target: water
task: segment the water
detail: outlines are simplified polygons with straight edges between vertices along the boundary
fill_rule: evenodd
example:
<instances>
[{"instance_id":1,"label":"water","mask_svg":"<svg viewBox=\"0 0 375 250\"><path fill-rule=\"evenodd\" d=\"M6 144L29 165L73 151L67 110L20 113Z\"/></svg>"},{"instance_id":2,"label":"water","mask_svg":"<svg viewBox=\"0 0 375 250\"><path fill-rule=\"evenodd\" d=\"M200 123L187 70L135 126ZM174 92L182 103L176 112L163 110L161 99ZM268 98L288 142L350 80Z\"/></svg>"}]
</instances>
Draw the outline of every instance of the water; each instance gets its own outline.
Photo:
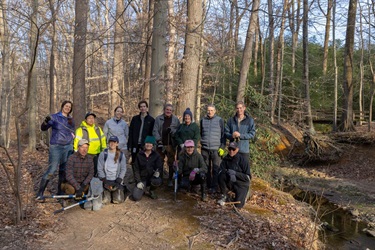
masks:
<instances>
[{"instance_id":1,"label":"water","mask_svg":"<svg viewBox=\"0 0 375 250\"><path fill-rule=\"evenodd\" d=\"M313 193L294 188L293 190L293 194L296 199L310 204L317 211L318 217L323 224L327 226L321 226L325 229L320 232L320 240L326 245L326 249L341 249L346 250L369 249L375 249L375 238L368 235L362 231L367 227L365 223L356 221L353 215L343 209L336 206L323 197L318 197Z\"/></svg>"}]
</instances>

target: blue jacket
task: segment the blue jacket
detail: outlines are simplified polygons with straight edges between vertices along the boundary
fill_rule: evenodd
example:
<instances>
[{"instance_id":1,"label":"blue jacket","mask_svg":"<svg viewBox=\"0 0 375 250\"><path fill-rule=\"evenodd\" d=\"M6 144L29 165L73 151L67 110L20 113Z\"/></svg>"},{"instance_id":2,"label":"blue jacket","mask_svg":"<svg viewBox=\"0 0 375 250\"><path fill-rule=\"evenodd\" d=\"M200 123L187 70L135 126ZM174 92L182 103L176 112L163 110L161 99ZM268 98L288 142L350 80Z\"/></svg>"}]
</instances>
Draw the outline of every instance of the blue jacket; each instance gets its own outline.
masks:
<instances>
[{"instance_id":1,"label":"blue jacket","mask_svg":"<svg viewBox=\"0 0 375 250\"><path fill-rule=\"evenodd\" d=\"M73 142L75 131L75 127L73 118L71 116L67 117L63 116L64 115L60 112L51 115L51 120L47 123L43 122L41 126L41 130L43 131L47 131L51 126L52 128L52 132L50 142L51 145L65 145L72 144Z\"/></svg>"},{"instance_id":2,"label":"blue jacket","mask_svg":"<svg viewBox=\"0 0 375 250\"><path fill-rule=\"evenodd\" d=\"M225 129L225 137L231 141L231 142L235 140L232 136L233 132L238 131L240 134L240 140L237 142L239 147L239 152L242 153L249 153L249 140L254 138L256 133L254 119L245 113L245 118L238 125L238 120L237 115L236 115L228 120Z\"/></svg>"}]
</instances>

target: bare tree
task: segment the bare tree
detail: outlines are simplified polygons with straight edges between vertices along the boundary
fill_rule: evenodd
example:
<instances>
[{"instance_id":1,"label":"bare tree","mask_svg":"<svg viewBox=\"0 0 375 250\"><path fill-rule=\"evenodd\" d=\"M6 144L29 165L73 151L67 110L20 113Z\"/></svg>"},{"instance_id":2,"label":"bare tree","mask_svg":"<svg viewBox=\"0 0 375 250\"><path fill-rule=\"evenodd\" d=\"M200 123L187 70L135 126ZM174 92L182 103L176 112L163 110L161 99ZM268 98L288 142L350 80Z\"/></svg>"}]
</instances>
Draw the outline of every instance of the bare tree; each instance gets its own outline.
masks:
<instances>
[{"instance_id":1,"label":"bare tree","mask_svg":"<svg viewBox=\"0 0 375 250\"><path fill-rule=\"evenodd\" d=\"M6 147L8 146L9 140L8 136L11 105L10 99L12 95L11 91L10 66L10 52L11 54L10 45L10 37L8 24L6 16L7 16L7 8L6 1L0 0L0 33L1 59L1 70L0 87L1 91L0 102L0 145Z\"/></svg>"},{"instance_id":2,"label":"bare tree","mask_svg":"<svg viewBox=\"0 0 375 250\"><path fill-rule=\"evenodd\" d=\"M88 13L89 1L87 0L75 0L75 18L74 41L73 71L73 103L76 105L73 105L73 110L76 121L83 120L86 112L86 92L85 87L86 77L85 73L86 65L85 67L86 53L86 45L87 23L87 17Z\"/></svg>"},{"instance_id":3,"label":"bare tree","mask_svg":"<svg viewBox=\"0 0 375 250\"><path fill-rule=\"evenodd\" d=\"M345 48L344 65L344 73L343 86L344 92L342 117L341 118L341 123L339 127L340 131L353 131L355 130L353 122L353 97L354 93L353 80L353 60L354 42L355 26L356 18L357 0L350 0L349 3L348 17L347 21L346 36Z\"/></svg>"},{"instance_id":4,"label":"bare tree","mask_svg":"<svg viewBox=\"0 0 375 250\"><path fill-rule=\"evenodd\" d=\"M179 99L179 103L177 112L182 114L186 107L190 107L191 110L195 110L198 79L199 66L199 62L201 50L201 42L202 30L201 25L203 25L202 20L202 0L187 0L187 20L185 38L184 56L182 73L181 80L181 90L179 94L182 98Z\"/></svg>"},{"instance_id":5,"label":"bare tree","mask_svg":"<svg viewBox=\"0 0 375 250\"><path fill-rule=\"evenodd\" d=\"M109 110L112 111L117 106L121 103L120 94L120 89L123 85L124 79L124 65L123 60L124 54L124 26L123 28L124 23L124 19L123 15L124 11L124 7L123 0L116 0L116 9L115 24L114 41L113 64L113 78L111 82L110 105Z\"/></svg>"},{"instance_id":6,"label":"bare tree","mask_svg":"<svg viewBox=\"0 0 375 250\"><path fill-rule=\"evenodd\" d=\"M37 56L39 37L39 28L37 23L38 17L38 0L32 0L32 12L30 20L30 45L29 43L30 51L30 64L28 74L28 81L26 101L28 110L27 114L28 118L28 134L29 132L28 141L28 150L32 151L36 150L36 134L37 100L37 73L38 75L36 64L37 66Z\"/></svg>"},{"instance_id":7,"label":"bare tree","mask_svg":"<svg viewBox=\"0 0 375 250\"><path fill-rule=\"evenodd\" d=\"M303 83L305 90L304 92L305 96L304 105L309 131L311 134L315 134L315 131L312 118L311 106L310 95L310 89L309 84L310 86L309 77L309 67L308 46L308 17L309 7L308 0L303 0Z\"/></svg>"},{"instance_id":8,"label":"bare tree","mask_svg":"<svg viewBox=\"0 0 375 250\"><path fill-rule=\"evenodd\" d=\"M161 113L163 109L164 102L165 86L165 78L166 48L166 42L165 38L167 31L167 13L168 9L167 0L155 0L154 5L153 37L152 40L152 57L151 70L150 93L150 114L155 117Z\"/></svg>"},{"instance_id":9,"label":"bare tree","mask_svg":"<svg viewBox=\"0 0 375 250\"><path fill-rule=\"evenodd\" d=\"M325 36L324 41L324 47L323 52L324 50L323 61L323 75L326 75L327 71L328 59L328 55L329 37L330 32L331 20L332 12L333 0L328 0L327 12L325 16L326 16ZM322 13L324 13L323 10Z\"/></svg>"},{"instance_id":10,"label":"bare tree","mask_svg":"<svg viewBox=\"0 0 375 250\"><path fill-rule=\"evenodd\" d=\"M247 78L252 57L252 52L253 42L255 35L257 27L258 12L259 10L260 1L258 0L254 0L253 3L250 18L245 44L245 47L243 53L239 79L237 97L237 101L244 101L244 99L246 87Z\"/></svg>"}]
</instances>

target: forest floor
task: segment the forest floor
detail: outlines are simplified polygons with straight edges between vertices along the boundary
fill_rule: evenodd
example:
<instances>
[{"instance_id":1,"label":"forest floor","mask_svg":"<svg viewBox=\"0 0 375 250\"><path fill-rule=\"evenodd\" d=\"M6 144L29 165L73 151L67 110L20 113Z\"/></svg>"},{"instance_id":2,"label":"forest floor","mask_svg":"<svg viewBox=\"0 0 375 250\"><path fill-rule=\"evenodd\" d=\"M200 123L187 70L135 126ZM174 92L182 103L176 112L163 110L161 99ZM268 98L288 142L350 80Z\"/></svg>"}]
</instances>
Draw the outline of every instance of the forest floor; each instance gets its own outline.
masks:
<instances>
[{"instance_id":1,"label":"forest floor","mask_svg":"<svg viewBox=\"0 0 375 250\"><path fill-rule=\"evenodd\" d=\"M216 204L217 196L211 195L208 202L201 202L197 193L178 193L177 201L173 201L173 190L163 187L156 191L159 197L156 201L144 196L140 202L134 202L128 199L122 204L110 204L97 211L89 211L76 207L54 216L53 212L62 207L55 199L45 203L36 203L33 199L41 176L47 165L48 153L45 149L32 154L27 152L23 152L22 179L21 190L25 215L24 220L17 225L13 224L15 201L3 168L0 168L0 189L2 193L0 197L0 249L131 249L308 249L321 249L325 247L317 240L318 231L315 223L314 211L305 203L296 201L291 195L272 188L269 184L257 178L252 180L252 196L244 208L238 210L229 205L222 207ZM333 202L359 212L355 214L370 223L375 223L375 169L373 164L375 157L373 144L366 145L351 145L339 161L333 164L317 164L300 167L291 165L283 165L276 173L293 184L323 194ZM0 157L11 173L13 168L6 160L4 152L0 152ZM56 179L47 187L47 193L55 193ZM13 158L17 155L16 149L12 148L8 151Z\"/></svg>"}]
</instances>

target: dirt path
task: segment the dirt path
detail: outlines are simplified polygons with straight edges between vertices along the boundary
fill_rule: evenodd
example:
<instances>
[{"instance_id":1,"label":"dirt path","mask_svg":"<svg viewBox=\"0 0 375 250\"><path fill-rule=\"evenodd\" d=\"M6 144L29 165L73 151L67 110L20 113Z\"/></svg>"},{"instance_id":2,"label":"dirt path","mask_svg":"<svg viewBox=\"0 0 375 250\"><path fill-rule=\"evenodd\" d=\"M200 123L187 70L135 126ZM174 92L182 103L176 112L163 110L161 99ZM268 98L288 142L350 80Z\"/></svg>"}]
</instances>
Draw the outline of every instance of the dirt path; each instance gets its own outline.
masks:
<instances>
[{"instance_id":1,"label":"dirt path","mask_svg":"<svg viewBox=\"0 0 375 250\"><path fill-rule=\"evenodd\" d=\"M195 205L200 202L188 196L183 196L183 200L179 200L174 203L171 193L158 192L160 196L158 200L153 200L146 196L140 202L134 202L128 199L122 204L117 205L113 204L104 206L100 211L88 211L78 208L66 211L61 217L61 231L53 232L49 235L53 241L44 249L70 249L74 248L83 249L178 249L188 249L189 241L187 237L198 233L199 227L199 221L193 215L200 214ZM196 245L194 249L207 249Z\"/></svg>"}]
</instances>

